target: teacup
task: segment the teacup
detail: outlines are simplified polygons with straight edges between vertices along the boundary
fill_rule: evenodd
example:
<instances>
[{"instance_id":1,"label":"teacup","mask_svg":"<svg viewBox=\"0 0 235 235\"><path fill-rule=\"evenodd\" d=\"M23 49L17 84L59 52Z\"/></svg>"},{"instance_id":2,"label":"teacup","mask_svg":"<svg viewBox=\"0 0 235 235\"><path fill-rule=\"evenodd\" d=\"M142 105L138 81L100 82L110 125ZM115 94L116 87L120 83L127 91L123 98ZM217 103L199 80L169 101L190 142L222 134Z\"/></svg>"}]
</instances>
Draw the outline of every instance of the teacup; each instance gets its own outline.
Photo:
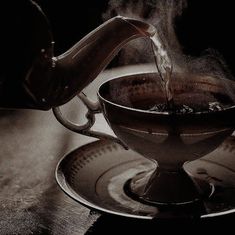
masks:
<instances>
[{"instance_id":1,"label":"teacup","mask_svg":"<svg viewBox=\"0 0 235 235\"><path fill-rule=\"evenodd\" d=\"M98 103L94 104L83 94L78 95L88 108L87 116L88 120L87 124L80 126L73 124L62 116L59 108L54 108L54 113L57 119L65 126L69 129L82 134L102 139L110 139L119 143L139 153L143 156L153 161L158 165L154 172L144 172L137 175L132 179L127 179L127 185L125 189L128 195L143 202L154 204L181 204L190 203L200 199L206 195L210 195L214 187L202 182L198 184L194 178L189 176L183 169L183 164L188 161L198 159L216 149L233 131L235 123L235 107L233 99L228 95L226 90L223 85L224 81L207 76L203 76L184 74L173 74L171 82L175 107L190 107L192 111L181 109L180 111L164 110L153 110L154 106L166 103L165 94L158 74L154 73L144 73L142 74L134 74L120 77L106 81L98 88ZM99 112L102 112L109 125L117 137L117 138L104 133L97 132L89 130L95 122L94 115ZM235 95L235 83L228 80L227 83ZM219 105L211 110L210 104Z\"/></svg>"}]
</instances>

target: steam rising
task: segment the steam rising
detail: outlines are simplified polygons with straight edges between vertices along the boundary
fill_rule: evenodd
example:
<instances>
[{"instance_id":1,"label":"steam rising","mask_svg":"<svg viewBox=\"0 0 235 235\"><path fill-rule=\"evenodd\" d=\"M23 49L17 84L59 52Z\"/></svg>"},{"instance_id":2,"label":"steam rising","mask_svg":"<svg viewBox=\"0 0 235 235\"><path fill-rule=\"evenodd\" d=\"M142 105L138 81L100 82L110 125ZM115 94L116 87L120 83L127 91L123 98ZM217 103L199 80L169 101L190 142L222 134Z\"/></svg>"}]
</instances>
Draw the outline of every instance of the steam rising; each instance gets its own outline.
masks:
<instances>
[{"instance_id":1,"label":"steam rising","mask_svg":"<svg viewBox=\"0 0 235 235\"><path fill-rule=\"evenodd\" d=\"M181 54L181 50L174 31L173 22L176 16L179 16L187 5L185 0L148 0L144 1L140 0L110 0L109 2L107 11L103 15L103 19L107 20L117 15L121 15L123 16L130 17L142 20L155 26L157 30L157 38L163 49L169 51L176 56L176 55ZM149 40L145 39L137 39L137 40L130 42L121 52L119 56L120 60L119 61L120 65L135 63L153 62L153 56Z\"/></svg>"},{"instance_id":2,"label":"steam rising","mask_svg":"<svg viewBox=\"0 0 235 235\"><path fill-rule=\"evenodd\" d=\"M235 103L235 97L234 90L227 85L224 79L233 79L233 78L224 60L222 54L221 56L217 50L209 48L202 53L201 57L197 58L194 58L188 55L184 55L181 49L181 46L178 41L174 28L175 27L174 22L176 17L179 17L187 6L187 0L148 0L144 1L140 0L109 0L107 11L103 15L103 19L107 20L112 17L119 15L139 19L149 23L155 26L157 31L156 42L159 46L160 49L163 54L166 52L171 60L173 67L173 72L191 73L201 75L211 76L215 78L220 78L223 85L233 102ZM154 58L149 39L138 39L129 43L119 54L119 65L124 65L134 63L146 63L154 61L153 56Z\"/></svg>"}]
</instances>

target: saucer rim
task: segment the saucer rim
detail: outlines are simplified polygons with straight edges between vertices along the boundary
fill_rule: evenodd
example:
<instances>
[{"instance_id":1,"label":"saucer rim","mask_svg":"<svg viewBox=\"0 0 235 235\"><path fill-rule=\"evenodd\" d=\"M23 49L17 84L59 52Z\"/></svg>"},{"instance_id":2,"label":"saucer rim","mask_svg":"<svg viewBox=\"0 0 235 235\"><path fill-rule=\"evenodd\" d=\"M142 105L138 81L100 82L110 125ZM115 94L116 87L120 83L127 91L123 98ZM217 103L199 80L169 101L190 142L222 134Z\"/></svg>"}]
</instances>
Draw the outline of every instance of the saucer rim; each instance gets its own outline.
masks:
<instances>
[{"instance_id":1,"label":"saucer rim","mask_svg":"<svg viewBox=\"0 0 235 235\"><path fill-rule=\"evenodd\" d=\"M143 219L148 220L157 219L153 216L148 216L134 215L129 213L125 213L113 211L96 205L95 204L90 202L82 197L72 189L66 181L66 178L62 170L61 170L63 162L67 160L74 152L79 151L84 152L84 148L85 150L91 146L93 147L99 144L100 145L104 145L108 143L111 143L118 144L113 142L105 140L97 140L82 145L71 150L64 154L58 162L55 169L55 178L58 185L63 192L72 199L83 206L91 210L95 210L101 213L103 213L115 215L129 218L138 219ZM211 218L223 216L235 213L235 208L226 211L216 212L203 215L202 215L198 218L202 219Z\"/></svg>"},{"instance_id":2,"label":"saucer rim","mask_svg":"<svg viewBox=\"0 0 235 235\"><path fill-rule=\"evenodd\" d=\"M103 140L97 140L83 145L72 150L67 153L66 152L58 162L55 169L55 178L57 183L62 191L68 196L75 201L82 205L91 210L95 210L101 213L111 214L114 215L121 216L129 218L138 219L143 219L150 220L154 218L155 217L147 216L133 215L126 213L117 212L103 208L92 203L82 197L76 193L73 193L74 191L67 183L65 179L66 178L63 173L60 169L63 162L72 155L76 151L85 149L91 145L111 143L113 143L111 141ZM62 181L60 179L61 177Z\"/></svg>"}]
</instances>

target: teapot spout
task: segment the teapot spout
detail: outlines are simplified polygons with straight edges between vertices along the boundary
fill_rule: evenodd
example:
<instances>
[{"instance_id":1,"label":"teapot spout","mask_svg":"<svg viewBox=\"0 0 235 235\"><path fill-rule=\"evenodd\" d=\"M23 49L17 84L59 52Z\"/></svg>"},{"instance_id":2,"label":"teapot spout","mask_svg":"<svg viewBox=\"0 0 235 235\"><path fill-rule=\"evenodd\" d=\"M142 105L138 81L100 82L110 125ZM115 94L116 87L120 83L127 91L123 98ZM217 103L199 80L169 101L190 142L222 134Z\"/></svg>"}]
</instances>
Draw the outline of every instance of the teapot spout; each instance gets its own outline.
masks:
<instances>
[{"instance_id":1,"label":"teapot spout","mask_svg":"<svg viewBox=\"0 0 235 235\"><path fill-rule=\"evenodd\" d=\"M100 72L104 69L123 46L131 40L141 37L150 37L155 34L155 30L154 26L138 20L119 16L111 19L100 26L87 35L80 41L67 51L58 57L53 57L51 61L47 62L49 66L43 79L37 78L43 74L39 71L43 69L37 64L32 70L25 84L30 94L33 94L33 99L39 101L42 109L49 109L49 108L61 105L67 102L80 92L97 77ZM43 68L45 71L45 63Z\"/></svg>"},{"instance_id":2,"label":"teapot spout","mask_svg":"<svg viewBox=\"0 0 235 235\"><path fill-rule=\"evenodd\" d=\"M144 36L150 37L155 35L156 31L156 28L152 25L142 21L131 18L120 16L115 17L118 18L118 17L130 24L137 29L140 33L141 34Z\"/></svg>"}]
</instances>

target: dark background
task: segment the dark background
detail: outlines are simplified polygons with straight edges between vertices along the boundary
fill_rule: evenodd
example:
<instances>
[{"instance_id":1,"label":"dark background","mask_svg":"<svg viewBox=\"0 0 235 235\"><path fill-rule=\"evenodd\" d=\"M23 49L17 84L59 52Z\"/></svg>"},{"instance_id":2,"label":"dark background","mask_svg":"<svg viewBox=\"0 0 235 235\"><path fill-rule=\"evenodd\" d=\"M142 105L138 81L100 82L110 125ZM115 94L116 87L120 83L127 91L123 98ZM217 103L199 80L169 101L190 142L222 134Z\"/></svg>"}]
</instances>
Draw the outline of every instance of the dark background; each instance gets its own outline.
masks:
<instances>
[{"instance_id":1,"label":"dark background","mask_svg":"<svg viewBox=\"0 0 235 235\"><path fill-rule=\"evenodd\" d=\"M235 39L233 26L235 17L233 5L233 1L192 0L188 0L188 6L184 11L181 17L176 17L174 26L175 31L184 53L191 56L201 56L207 48L213 48L217 50L228 66L229 70L235 75L235 64L234 45ZM54 47L56 56L63 53L88 33L100 25L103 21L102 14L107 11L108 4L112 0L100 0L96 1L90 0L34 0L41 7L48 19L55 43ZM21 68L24 60L30 61L23 65L28 68L33 57L27 46L32 40L28 39L32 36L26 27L36 28L25 13L25 2L29 2L29 0L16 0L8 1L6 0L1 3L0 25L1 29L0 48L2 53L1 62L2 65L1 72L6 68L6 74L10 71L12 67L17 67ZM150 11L150 6L154 7L154 4L159 0L148 0L144 1L138 0L116 0L116 4L125 6L132 2L133 10L142 2L148 9L141 12L141 17L145 18ZM144 54L142 50L139 55L140 59L138 62L146 62ZM13 53L17 58L17 54L21 56L22 60L12 60ZM34 43L39 43L40 32ZM114 10L109 16L114 16L117 14ZM24 18L24 22L20 25L19 20ZM115 58L113 64L119 59ZM177 0L167 0L170 1L177 2ZM136 61L127 61L127 64L132 62Z\"/></svg>"},{"instance_id":2,"label":"dark background","mask_svg":"<svg viewBox=\"0 0 235 235\"><path fill-rule=\"evenodd\" d=\"M235 37L233 32L234 30L234 15L233 1L192 0L188 0L188 6L184 11L183 16L176 19L175 26L177 36L182 46L184 53L195 56L202 55L203 51L209 48L214 48L220 53L228 65L229 69L235 74L235 62L234 47ZM36 2L40 5L49 19L55 42L55 50L56 54L62 53L80 39L103 22L102 18L102 14L106 11L109 0L102 0L96 1L88 0L84 1L66 0L37 0ZM143 1L154 3L154 0L150 1ZM132 0L132 2L137 2L139 1ZM125 2L130 2L130 0L126 0Z\"/></svg>"},{"instance_id":3,"label":"dark background","mask_svg":"<svg viewBox=\"0 0 235 235\"><path fill-rule=\"evenodd\" d=\"M34 2L36 2L39 4L49 20L51 28L55 42L55 53L59 54L63 52L68 49L84 36L92 30L99 26L103 22L102 17L102 12L104 12L107 6L108 1L106 0L93 1L91 0L80 1L72 0L38 0Z\"/></svg>"}]
</instances>

